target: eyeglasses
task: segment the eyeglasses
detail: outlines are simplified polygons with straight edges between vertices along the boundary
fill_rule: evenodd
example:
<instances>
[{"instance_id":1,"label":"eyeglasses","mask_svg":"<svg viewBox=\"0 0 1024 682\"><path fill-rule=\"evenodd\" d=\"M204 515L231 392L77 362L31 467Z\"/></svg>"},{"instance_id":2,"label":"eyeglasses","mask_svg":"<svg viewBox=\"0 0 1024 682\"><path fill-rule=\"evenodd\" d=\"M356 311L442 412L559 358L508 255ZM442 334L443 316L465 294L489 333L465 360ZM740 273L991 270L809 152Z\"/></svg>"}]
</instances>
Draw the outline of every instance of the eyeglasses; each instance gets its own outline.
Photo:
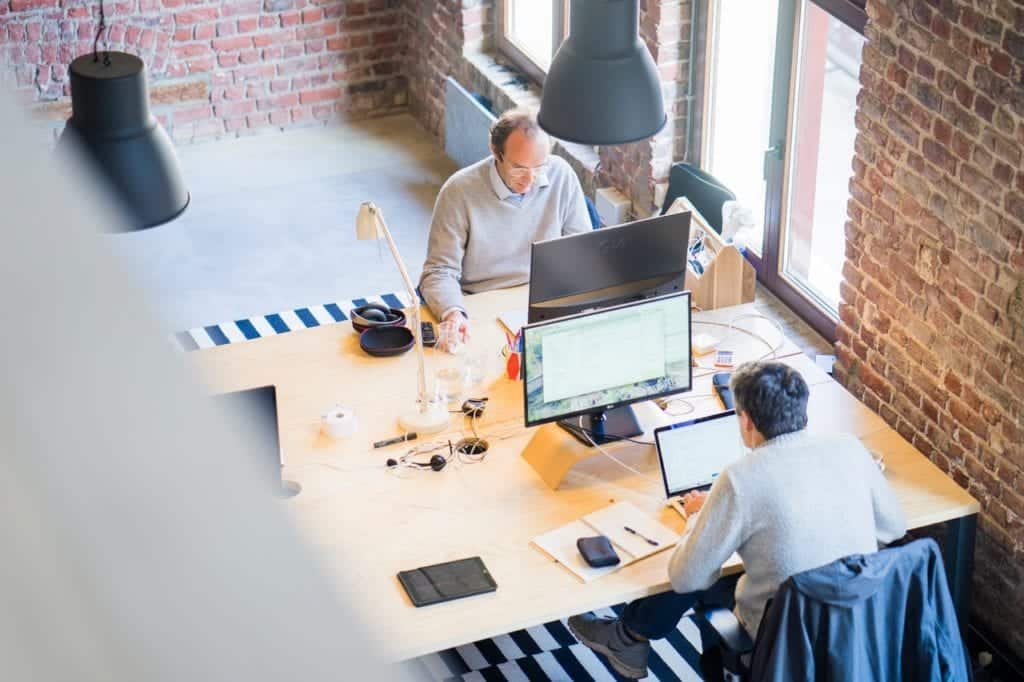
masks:
<instances>
[{"instance_id":1,"label":"eyeglasses","mask_svg":"<svg viewBox=\"0 0 1024 682\"><path fill-rule=\"evenodd\" d=\"M509 178L521 179L534 176L547 170L549 166L549 162L545 162L535 167L528 167L513 165L508 171Z\"/></svg>"}]
</instances>

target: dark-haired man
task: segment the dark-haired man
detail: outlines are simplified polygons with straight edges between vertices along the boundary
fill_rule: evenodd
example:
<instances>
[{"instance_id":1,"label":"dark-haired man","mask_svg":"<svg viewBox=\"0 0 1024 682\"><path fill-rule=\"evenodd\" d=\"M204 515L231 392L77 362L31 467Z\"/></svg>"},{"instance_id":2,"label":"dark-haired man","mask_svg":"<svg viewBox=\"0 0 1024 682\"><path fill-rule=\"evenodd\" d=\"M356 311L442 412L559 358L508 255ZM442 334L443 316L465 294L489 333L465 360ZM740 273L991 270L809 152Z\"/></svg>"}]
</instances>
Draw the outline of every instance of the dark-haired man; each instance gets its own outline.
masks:
<instances>
[{"instance_id":1,"label":"dark-haired man","mask_svg":"<svg viewBox=\"0 0 1024 682\"><path fill-rule=\"evenodd\" d=\"M732 603L734 593L736 616L751 637L756 634L766 603L788 577L852 554L869 553L902 536L906 530L905 516L874 460L855 437L843 434L811 434L806 431L809 387L797 371L780 362L742 364L730 380L742 439L751 452L724 469L708 493L691 493L685 503L687 526L668 567L673 591L629 603L620 619L608 619L586 614L569 618L569 627L581 642L606 656L614 668L628 679L646 677L650 642L672 632L685 611L700 601ZM738 581L719 579L721 565L736 551L743 561L745 573Z\"/></svg>"},{"instance_id":2,"label":"dark-haired man","mask_svg":"<svg viewBox=\"0 0 1024 682\"><path fill-rule=\"evenodd\" d=\"M420 289L426 302L441 323L438 346L447 351L469 338L469 323L463 305L463 291L473 293L523 284L529 279L530 243L591 229L585 201L579 181L567 162L549 154L550 142L531 113L521 110L510 110L501 115L490 128L490 142L492 156L456 172L442 186L434 207L426 257L420 281Z\"/></svg>"}]
</instances>

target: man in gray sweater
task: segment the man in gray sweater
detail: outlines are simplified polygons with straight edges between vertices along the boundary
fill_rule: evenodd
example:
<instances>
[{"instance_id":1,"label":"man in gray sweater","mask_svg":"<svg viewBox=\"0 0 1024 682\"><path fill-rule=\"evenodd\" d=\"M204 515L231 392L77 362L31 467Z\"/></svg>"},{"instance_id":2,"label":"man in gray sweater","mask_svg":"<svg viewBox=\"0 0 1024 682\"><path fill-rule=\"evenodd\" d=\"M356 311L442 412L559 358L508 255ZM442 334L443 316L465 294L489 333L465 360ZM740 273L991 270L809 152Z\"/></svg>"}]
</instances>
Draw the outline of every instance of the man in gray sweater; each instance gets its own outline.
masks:
<instances>
[{"instance_id":1,"label":"man in gray sweater","mask_svg":"<svg viewBox=\"0 0 1024 682\"><path fill-rule=\"evenodd\" d=\"M752 451L723 470L708 493L690 493L684 503L687 514L686 530L669 562L669 576L673 591L629 603L620 619L599 618L590 613L569 618L569 628L581 642L607 657L613 668L629 679L646 677L651 639L663 638L675 629L683 613L697 603L731 604L734 595L736 616L751 637L755 636L767 603L783 581L795 574L827 564L847 555L872 552L906 533L905 516L876 462L856 438L843 434L811 434L806 431L809 388L797 371L781 363L748 363L735 370L731 382L742 440ZM736 581L720 577L720 567L735 551L742 558L745 574Z\"/></svg>"},{"instance_id":2,"label":"man in gray sweater","mask_svg":"<svg viewBox=\"0 0 1024 682\"><path fill-rule=\"evenodd\" d=\"M566 161L549 154L550 142L531 113L521 110L511 110L502 114L490 128L492 156L456 172L442 186L434 207L426 257L420 281L420 292L441 324L438 335L438 347L450 351L469 339L469 321L463 306L463 292L473 293L523 284L528 280L531 243L592 229L579 180Z\"/></svg>"}]
</instances>

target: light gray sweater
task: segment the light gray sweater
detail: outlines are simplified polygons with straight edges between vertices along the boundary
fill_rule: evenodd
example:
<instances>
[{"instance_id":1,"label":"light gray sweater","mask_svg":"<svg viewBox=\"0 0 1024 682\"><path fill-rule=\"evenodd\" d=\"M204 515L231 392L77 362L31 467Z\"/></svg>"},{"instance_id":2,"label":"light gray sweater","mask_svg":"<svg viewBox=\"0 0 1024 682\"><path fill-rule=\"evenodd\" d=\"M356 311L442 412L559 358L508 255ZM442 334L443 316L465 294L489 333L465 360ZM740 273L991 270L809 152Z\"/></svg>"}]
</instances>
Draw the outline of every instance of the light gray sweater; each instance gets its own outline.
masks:
<instances>
[{"instance_id":1,"label":"light gray sweater","mask_svg":"<svg viewBox=\"0 0 1024 682\"><path fill-rule=\"evenodd\" d=\"M538 175L533 187L523 195L513 193L502 181L491 156L456 172L443 185L435 203L429 237L427 254L420 281L420 290L429 307L438 318L453 308L462 309L462 294L520 285L528 281L531 243L564 235L590 230L591 226L579 180L566 161L552 154L545 172Z\"/></svg>"},{"instance_id":2,"label":"light gray sweater","mask_svg":"<svg viewBox=\"0 0 1024 682\"><path fill-rule=\"evenodd\" d=\"M708 588L720 577L720 567L736 551L742 559L745 571L736 588L736 615L750 635L755 636L766 603L788 577L851 554L876 552L879 543L889 543L906 533L906 521L900 506L874 459L854 436L844 434L832 435L809 434L804 430L771 439L725 469L716 480L700 513L689 518L686 531L669 563L670 580L676 592L685 593Z\"/></svg>"}]
</instances>

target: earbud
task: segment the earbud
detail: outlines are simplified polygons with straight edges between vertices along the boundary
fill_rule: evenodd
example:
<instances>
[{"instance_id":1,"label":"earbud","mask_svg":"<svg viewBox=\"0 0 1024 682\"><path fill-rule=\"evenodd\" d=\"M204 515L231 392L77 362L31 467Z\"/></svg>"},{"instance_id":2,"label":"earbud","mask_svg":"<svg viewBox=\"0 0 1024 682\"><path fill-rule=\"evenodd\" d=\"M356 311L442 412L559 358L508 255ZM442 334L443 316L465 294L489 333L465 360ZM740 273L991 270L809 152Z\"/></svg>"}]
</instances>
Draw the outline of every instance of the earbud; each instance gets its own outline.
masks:
<instances>
[{"instance_id":1,"label":"earbud","mask_svg":"<svg viewBox=\"0 0 1024 682\"><path fill-rule=\"evenodd\" d=\"M390 458L386 460L386 466L392 468L397 466L398 465L398 461L392 458Z\"/></svg>"},{"instance_id":2,"label":"earbud","mask_svg":"<svg viewBox=\"0 0 1024 682\"><path fill-rule=\"evenodd\" d=\"M432 470L437 471L441 471L447 465L447 461L445 457L439 454L436 454L431 457L429 465ZM425 466L421 464L420 466Z\"/></svg>"}]
</instances>

